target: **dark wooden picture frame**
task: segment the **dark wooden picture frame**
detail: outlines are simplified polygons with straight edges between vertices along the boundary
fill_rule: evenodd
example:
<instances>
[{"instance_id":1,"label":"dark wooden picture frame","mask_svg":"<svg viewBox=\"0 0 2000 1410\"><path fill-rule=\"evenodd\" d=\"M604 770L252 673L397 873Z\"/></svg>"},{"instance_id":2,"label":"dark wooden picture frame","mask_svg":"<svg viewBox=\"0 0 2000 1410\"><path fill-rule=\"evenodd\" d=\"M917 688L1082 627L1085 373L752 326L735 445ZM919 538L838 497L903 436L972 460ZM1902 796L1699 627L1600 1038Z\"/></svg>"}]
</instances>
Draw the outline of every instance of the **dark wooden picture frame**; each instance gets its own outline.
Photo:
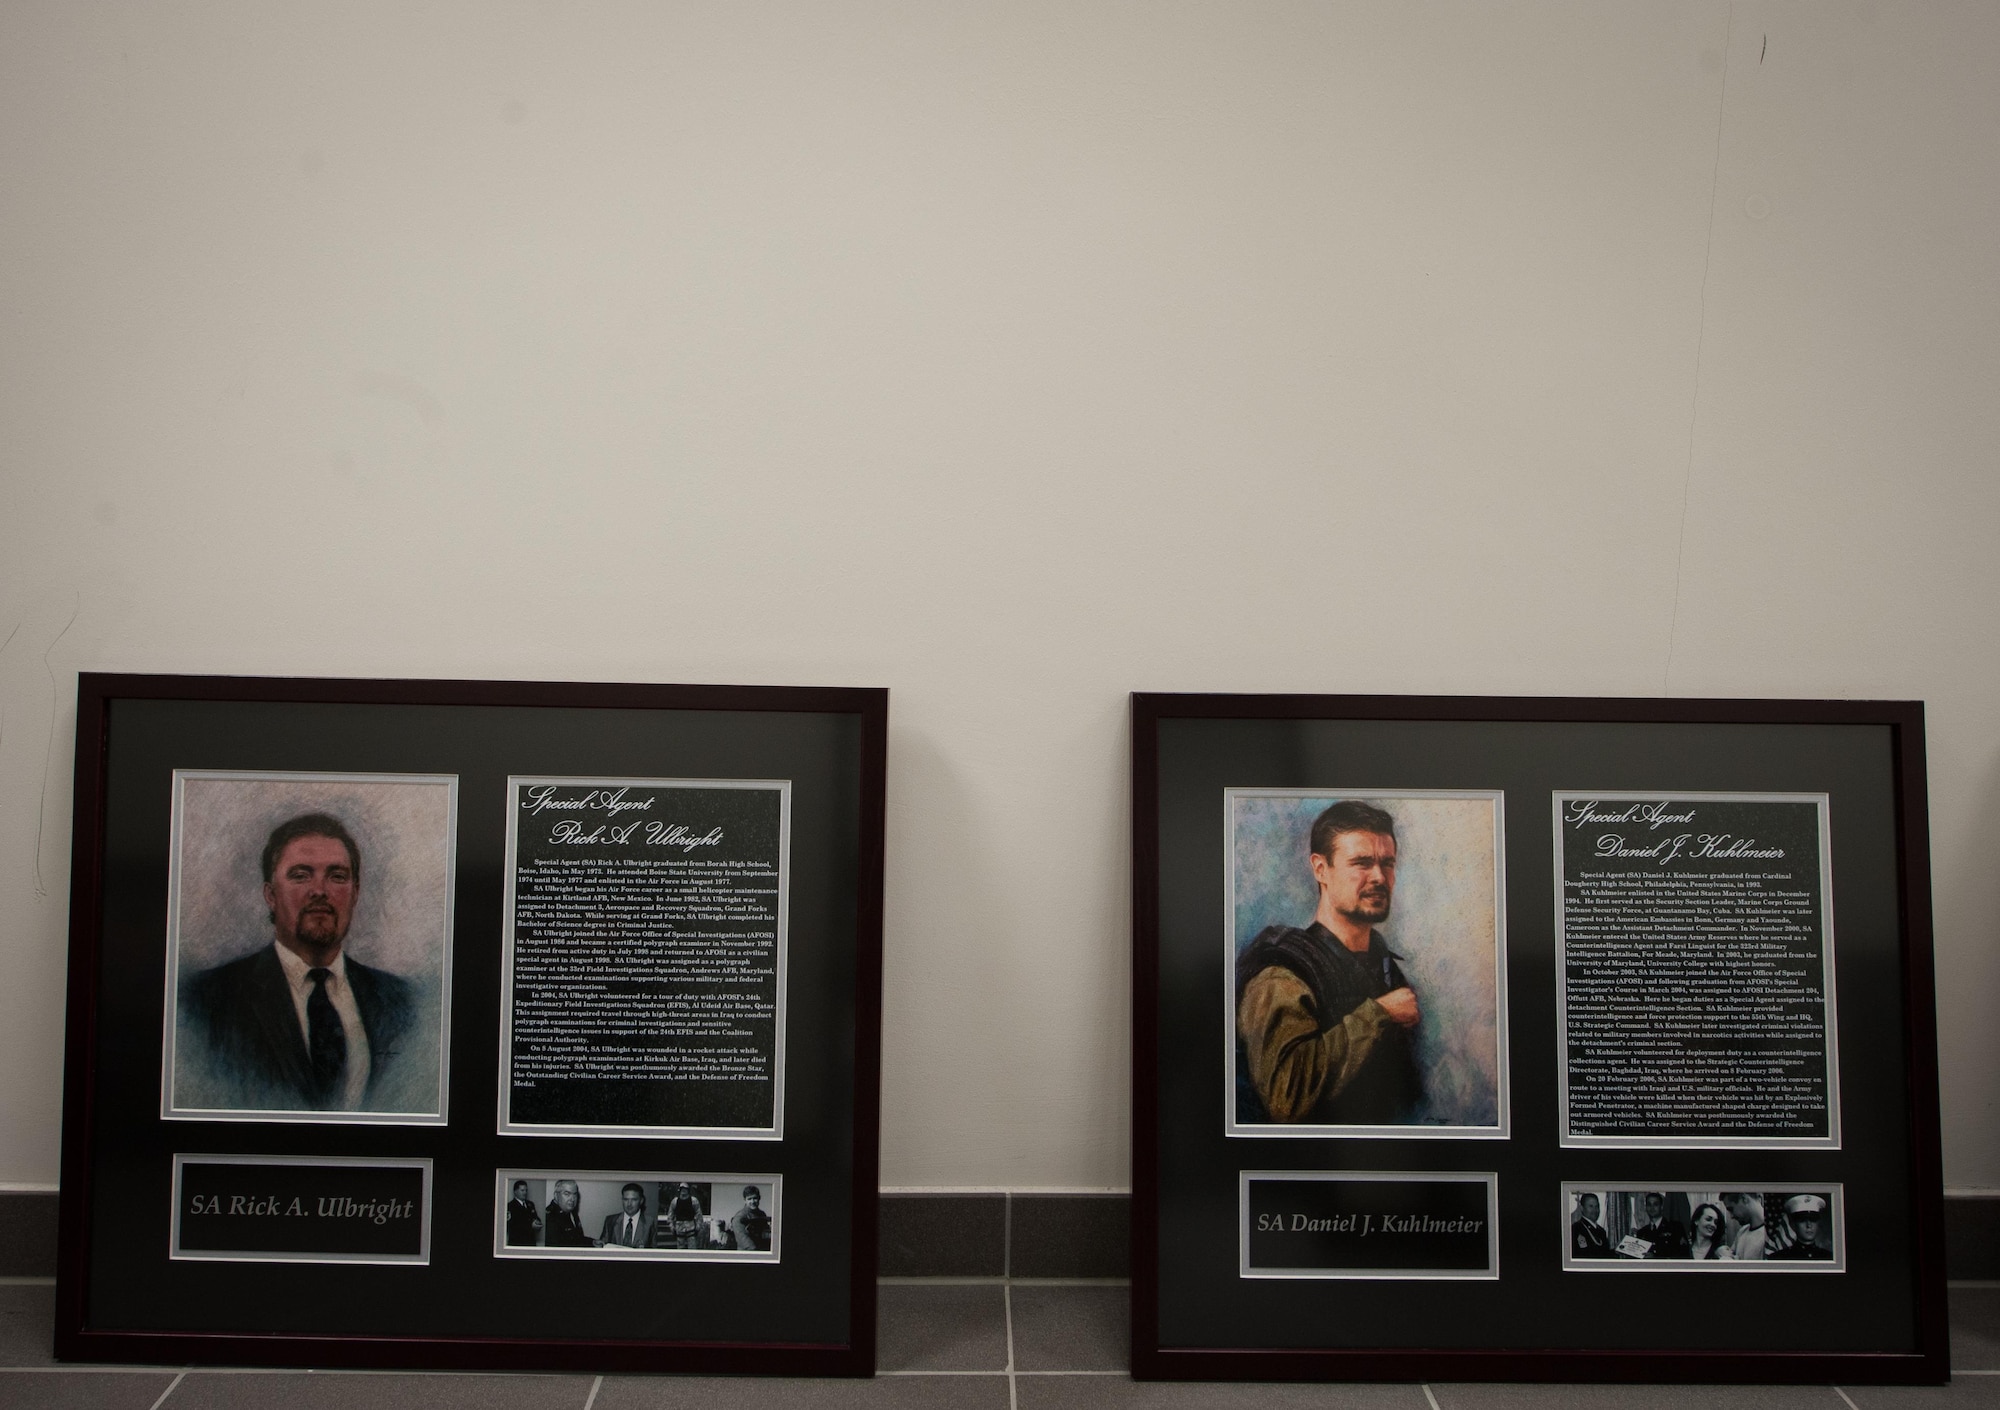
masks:
<instances>
[{"instance_id":1,"label":"dark wooden picture frame","mask_svg":"<svg viewBox=\"0 0 2000 1410\"><path fill-rule=\"evenodd\" d=\"M887 691L855 688L152 676L85 673L79 679L55 1354L63 1360L285 1366L534 1369L865 1376L874 1374ZM780 834L780 939L777 1062L787 1119L774 1137L692 1139L666 1121L658 1137L502 1134L496 1128L503 860L513 834L513 776L654 780L720 789L783 780L786 811ZM181 780L202 774L455 780L455 853L443 1003L449 1107L409 1119L180 1110L162 1075L178 1011L166 968L170 876L178 886ZM427 1203L420 1257L258 1261L182 1253L181 1172L234 1155L286 1168L368 1165ZM594 1176L613 1193L636 1171L718 1181L712 1249L739 1248L720 1218L725 1184L752 1180L782 1229L782 1253L708 1259L663 1237L638 1257L499 1258L494 1178L507 1170Z\"/></svg>"},{"instance_id":2,"label":"dark wooden picture frame","mask_svg":"<svg viewBox=\"0 0 2000 1410\"><path fill-rule=\"evenodd\" d=\"M1949 1378L1923 711L1917 702L1172 694L1132 696L1133 1076L1132 1368L1135 1378L1183 1380L1435 1380L1938 1383ZM1225 790L1344 797L1489 789L1506 795L1504 999L1513 1115L1504 1140L1357 1139L1320 1127L1303 1140L1225 1129L1225 1049L1245 990L1224 946L1243 946L1235 883L1236 813L1225 823ZM1557 793L1591 789L1742 799L1820 796L1819 868L1831 913L1825 942L1842 984L1824 975L1823 1028L1839 1031L1836 1148L1752 1150L1726 1140L1656 1149L1578 1148L1559 1083L1573 1054L1559 1039L1558 964L1567 840L1550 809ZM1410 1179L1495 1177L1496 1261L1483 1279L1415 1282L1412 1273L1250 1277L1250 1184L1289 1172L1428 1172ZM1690 1279L1642 1262L1606 1278L1565 1255L1565 1199L1590 1183L1605 1190L1844 1190L1843 1267L1809 1278L1759 1264ZM1815 1197L1793 1196L1805 1222Z\"/></svg>"}]
</instances>

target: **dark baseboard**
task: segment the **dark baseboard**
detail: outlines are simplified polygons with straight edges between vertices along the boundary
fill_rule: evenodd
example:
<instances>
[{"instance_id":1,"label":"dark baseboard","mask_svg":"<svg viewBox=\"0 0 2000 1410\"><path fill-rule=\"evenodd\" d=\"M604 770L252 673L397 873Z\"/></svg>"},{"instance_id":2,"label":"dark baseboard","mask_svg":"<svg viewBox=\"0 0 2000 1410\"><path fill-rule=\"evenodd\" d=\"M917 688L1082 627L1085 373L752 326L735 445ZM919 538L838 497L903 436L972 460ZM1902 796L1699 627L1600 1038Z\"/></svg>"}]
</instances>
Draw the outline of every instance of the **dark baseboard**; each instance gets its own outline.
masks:
<instances>
[{"instance_id":1,"label":"dark baseboard","mask_svg":"<svg viewBox=\"0 0 2000 1410\"><path fill-rule=\"evenodd\" d=\"M1947 1258L1947 1275L1951 1280L2000 1281L2000 1197L1947 1197L1944 1203Z\"/></svg>"},{"instance_id":2,"label":"dark baseboard","mask_svg":"<svg viewBox=\"0 0 2000 1410\"><path fill-rule=\"evenodd\" d=\"M53 1192L0 1191L0 1277L54 1277L56 1270L57 1226L57 1195Z\"/></svg>"},{"instance_id":3,"label":"dark baseboard","mask_svg":"<svg viewBox=\"0 0 2000 1410\"><path fill-rule=\"evenodd\" d=\"M887 1277L989 1277L1005 1275L1007 1256L1007 1196L996 1194L884 1194L879 1209L878 1274Z\"/></svg>"},{"instance_id":4,"label":"dark baseboard","mask_svg":"<svg viewBox=\"0 0 2000 1410\"><path fill-rule=\"evenodd\" d=\"M1056 1194L1020 1193L916 1194L893 1193L882 1196L879 1272L886 1277L1121 1278L1129 1273L1129 1197L1121 1194ZM50 1192L0 1192L0 1277L53 1277L56 1266L57 1196ZM1945 1200L1949 1277L1955 1280L2000 1280L2000 1197L1959 1197Z\"/></svg>"},{"instance_id":5,"label":"dark baseboard","mask_svg":"<svg viewBox=\"0 0 2000 1410\"><path fill-rule=\"evenodd\" d=\"M1121 1278L1128 1276L1129 1195L1113 1194L970 1193L966 1194L888 1194L881 1196L879 1273L886 1277Z\"/></svg>"}]
</instances>

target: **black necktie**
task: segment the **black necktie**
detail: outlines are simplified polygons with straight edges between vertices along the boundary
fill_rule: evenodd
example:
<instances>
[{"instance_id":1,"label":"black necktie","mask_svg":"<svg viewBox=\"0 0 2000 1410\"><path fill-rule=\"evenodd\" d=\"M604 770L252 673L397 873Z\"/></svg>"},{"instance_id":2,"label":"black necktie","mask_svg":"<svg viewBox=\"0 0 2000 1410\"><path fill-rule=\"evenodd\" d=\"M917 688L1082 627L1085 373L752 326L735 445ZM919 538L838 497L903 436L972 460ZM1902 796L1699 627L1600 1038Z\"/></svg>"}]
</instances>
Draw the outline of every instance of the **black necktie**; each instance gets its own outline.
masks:
<instances>
[{"instance_id":1,"label":"black necktie","mask_svg":"<svg viewBox=\"0 0 2000 1410\"><path fill-rule=\"evenodd\" d=\"M327 968L313 968L307 973L313 987L307 1002L308 1047L315 1096L323 1101L331 1099L346 1060L347 1046L343 1025L325 988L331 976Z\"/></svg>"}]
</instances>

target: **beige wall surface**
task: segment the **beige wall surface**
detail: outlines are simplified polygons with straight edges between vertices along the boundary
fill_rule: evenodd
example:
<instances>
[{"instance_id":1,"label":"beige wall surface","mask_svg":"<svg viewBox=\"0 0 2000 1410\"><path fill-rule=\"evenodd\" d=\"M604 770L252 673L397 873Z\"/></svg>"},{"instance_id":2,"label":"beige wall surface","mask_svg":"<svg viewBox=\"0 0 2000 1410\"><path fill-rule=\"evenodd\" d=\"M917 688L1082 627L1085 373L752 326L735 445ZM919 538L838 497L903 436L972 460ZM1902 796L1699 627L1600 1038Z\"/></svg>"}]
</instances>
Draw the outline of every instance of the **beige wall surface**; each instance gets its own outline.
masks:
<instances>
[{"instance_id":1,"label":"beige wall surface","mask_svg":"<svg viewBox=\"0 0 2000 1410\"><path fill-rule=\"evenodd\" d=\"M1131 689L1891 697L1929 702L1947 1181L1999 1187L2000 666L1993 645L2000 590L2000 6L1975 3L1218 3L658 3L10 1L0 30L0 1182L55 1180L77 670L862 684L892 687L883 1164L890 1186L1122 1187L1128 1177L1126 695Z\"/></svg>"}]
</instances>

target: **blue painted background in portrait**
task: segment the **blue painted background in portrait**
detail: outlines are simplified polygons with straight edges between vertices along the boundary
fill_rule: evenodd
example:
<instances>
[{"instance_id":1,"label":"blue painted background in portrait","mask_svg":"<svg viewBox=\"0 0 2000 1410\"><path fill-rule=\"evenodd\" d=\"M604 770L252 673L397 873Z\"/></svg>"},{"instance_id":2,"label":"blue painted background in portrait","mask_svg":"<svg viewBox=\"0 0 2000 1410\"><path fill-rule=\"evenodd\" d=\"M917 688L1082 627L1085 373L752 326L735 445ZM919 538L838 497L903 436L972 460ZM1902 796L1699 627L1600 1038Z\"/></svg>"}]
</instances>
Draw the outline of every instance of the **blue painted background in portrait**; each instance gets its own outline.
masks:
<instances>
[{"instance_id":1,"label":"blue painted background in portrait","mask_svg":"<svg viewBox=\"0 0 2000 1410\"><path fill-rule=\"evenodd\" d=\"M1426 1095L1412 1125L1491 1126L1499 1123L1499 1072L1495 823L1496 800L1324 794L1307 797L1248 796L1239 792L1230 797L1234 813L1233 946L1239 954L1266 925L1309 925L1319 900L1307 858L1312 821L1330 805L1350 796L1386 810L1395 818L1398 847L1397 881L1390 918L1378 929L1410 980L1422 1013L1415 1044Z\"/></svg>"}]
</instances>

